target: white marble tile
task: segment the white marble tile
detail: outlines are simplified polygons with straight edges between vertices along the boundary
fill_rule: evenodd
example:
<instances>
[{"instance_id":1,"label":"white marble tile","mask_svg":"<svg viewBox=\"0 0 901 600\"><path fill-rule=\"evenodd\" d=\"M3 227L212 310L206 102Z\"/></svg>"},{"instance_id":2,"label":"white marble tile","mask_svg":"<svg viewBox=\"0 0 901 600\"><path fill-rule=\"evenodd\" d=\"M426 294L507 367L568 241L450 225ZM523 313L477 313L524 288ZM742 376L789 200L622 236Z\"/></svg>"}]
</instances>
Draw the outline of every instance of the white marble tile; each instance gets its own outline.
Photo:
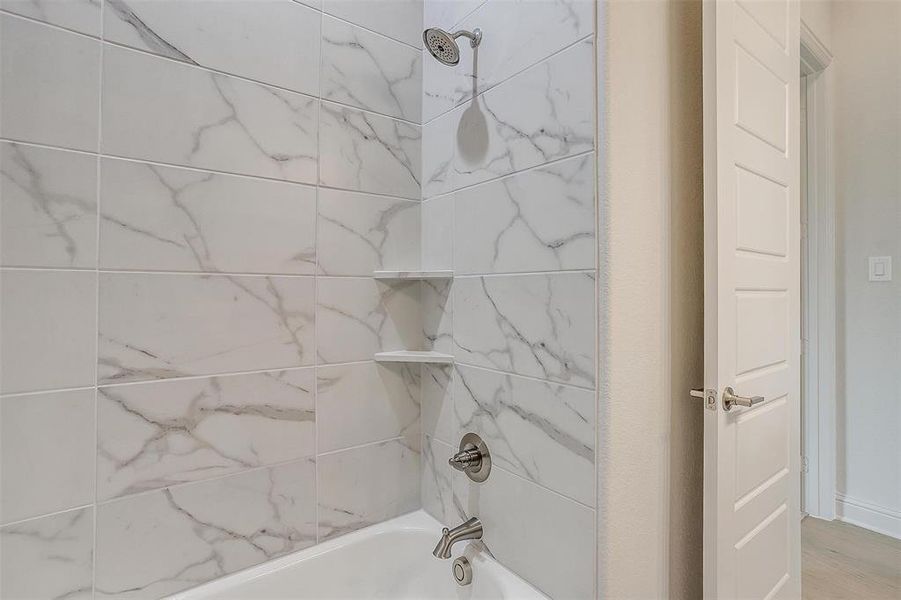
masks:
<instances>
[{"instance_id":1,"label":"white marble tile","mask_svg":"<svg viewBox=\"0 0 901 600\"><path fill-rule=\"evenodd\" d=\"M450 31L455 30L455 26L467 15L486 2L486 0L426 0L423 7L424 15L423 22L425 27L438 27Z\"/></svg>"},{"instance_id":2,"label":"white marble tile","mask_svg":"<svg viewBox=\"0 0 901 600\"><path fill-rule=\"evenodd\" d=\"M460 365L456 371L454 393L455 413L460 431L475 432L485 440L491 450L493 464L590 506L595 503L595 425L596 395L593 391L534 380Z\"/></svg>"},{"instance_id":3,"label":"white marble tile","mask_svg":"<svg viewBox=\"0 0 901 600\"><path fill-rule=\"evenodd\" d=\"M321 98L420 123L421 118L422 86L421 51L325 15L323 19L322 36Z\"/></svg>"},{"instance_id":4,"label":"white marble tile","mask_svg":"<svg viewBox=\"0 0 901 600\"><path fill-rule=\"evenodd\" d=\"M5 266L93 268L97 260L96 238L97 218L97 158L84 154L4 142L0 146L0 239L2 243L0 261Z\"/></svg>"},{"instance_id":5,"label":"white marble tile","mask_svg":"<svg viewBox=\"0 0 901 600\"><path fill-rule=\"evenodd\" d=\"M454 395L454 385L455 371L452 365L424 365L422 369L421 397L422 409L422 429L424 435L450 445L457 445L461 436L459 430L459 419L455 416Z\"/></svg>"},{"instance_id":6,"label":"white marble tile","mask_svg":"<svg viewBox=\"0 0 901 600\"><path fill-rule=\"evenodd\" d=\"M105 499L218 476L315 455L314 373L312 367L282 371L105 387L98 390L98 449L97 470L98 498Z\"/></svg>"},{"instance_id":7,"label":"white marble tile","mask_svg":"<svg viewBox=\"0 0 901 600\"><path fill-rule=\"evenodd\" d=\"M454 194L456 214L454 229L455 272L459 274L548 271L555 270L593 269L595 265L595 247L594 154L590 153L462 190Z\"/></svg>"},{"instance_id":8,"label":"white marble tile","mask_svg":"<svg viewBox=\"0 0 901 600\"><path fill-rule=\"evenodd\" d=\"M455 203L453 195L446 195L423 202L421 210L421 240L422 264L424 269L441 269L454 270L453 243L455 212Z\"/></svg>"},{"instance_id":9,"label":"white marble tile","mask_svg":"<svg viewBox=\"0 0 901 600\"><path fill-rule=\"evenodd\" d=\"M420 203L408 200L321 188L319 192L318 241L318 261L320 274L370 276L377 270L414 270L419 268L419 257Z\"/></svg>"},{"instance_id":10,"label":"white marble tile","mask_svg":"<svg viewBox=\"0 0 901 600\"><path fill-rule=\"evenodd\" d=\"M448 67L428 57L423 67L424 121L430 120L477 94L483 92L591 34L594 30L594 0L505 0L484 2L477 10L455 25L454 29L471 30L479 26L483 31L483 38L475 54L467 47L461 48L461 60L455 67ZM587 70L580 75L591 80L592 70Z\"/></svg>"},{"instance_id":11,"label":"white marble tile","mask_svg":"<svg viewBox=\"0 0 901 600\"><path fill-rule=\"evenodd\" d=\"M319 180L321 184L331 187L391 195L419 200L421 192L419 180L421 171L420 150L421 134L419 126L371 113L344 107L323 101L320 116L320 153L321 159Z\"/></svg>"},{"instance_id":12,"label":"white marble tile","mask_svg":"<svg viewBox=\"0 0 901 600\"><path fill-rule=\"evenodd\" d=\"M89 504L94 499L94 390L90 389L23 396L7 396L0 399L0 522L7 523Z\"/></svg>"},{"instance_id":13,"label":"white marble tile","mask_svg":"<svg viewBox=\"0 0 901 600\"><path fill-rule=\"evenodd\" d=\"M100 35L101 0L0 0L0 9L96 37Z\"/></svg>"},{"instance_id":14,"label":"white marble tile","mask_svg":"<svg viewBox=\"0 0 901 600\"><path fill-rule=\"evenodd\" d=\"M0 96L0 136L5 138L91 151L97 151L100 56L101 42L5 14L0 14L0 78L3 82L3 92Z\"/></svg>"},{"instance_id":15,"label":"white marble tile","mask_svg":"<svg viewBox=\"0 0 901 600\"><path fill-rule=\"evenodd\" d=\"M317 101L310 97L254 83L114 46L107 46L104 51L102 147L106 154L315 184L317 167Z\"/></svg>"},{"instance_id":16,"label":"white marble tile","mask_svg":"<svg viewBox=\"0 0 901 600\"><path fill-rule=\"evenodd\" d=\"M315 465L312 458L271 468L260 469L220 479L169 488L99 505L97 516L96 596L112 598L157 598L312 545L316 542L316 502Z\"/></svg>"},{"instance_id":17,"label":"white marble tile","mask_svg":"<svg viewBox=\"0 0 901 600\"><path fill-rule=\"evenodd\" d=\"M453 336L453 279L431 279L421 281L421 308L424 343L426 349L452 355L454 351Z\"/></svg>"},{"instance_id":18,"label":"white marble tile","mask_svg":"<svg viewBox=\"0 0 901 600\"><path fill-rule=\"evenodd\" d=\"M424 139L430 155L423 155L424 196L429 197L591 150L594 146L594 130L595 92L593 83L594 55L592 40L586 40L532 67L424 126Z\"/></svg>"},{"instance_id":19,"label":"white marble tile","mask_svg":"<svg viewBox=\"0 0 901 600\"><path fill-rule=\"evenodd\" d=\"M101 275L98 374L101 383L106 384L187 376L303 366L313 363L313 328L314 294L312 277L276 277L105 273Z\"/></svg>"},{"instance_id":20,"label":"white marble tile","mask_svg":"<svg viewBox=\"0 0 901 600\"><path fill-rule=\"evenodd\" d=\"M463 516L463 507L457 502L453 492L453 484L454 472L448 464L448 460L455 454L457 448L426 435L423 442L421 492L422 508L447 527L453 527L465 520Z\"/></svg>"},{"instance_id":21,"label":"white marble tile","mask_svg":"<svg viewBox=\"0 0 901 600\"><path fill-rule=\"evenodd\" d=\"M454 336L457 362L490 368L586 387L593 387L595 380L595 301L595 279L592 273L559 273L547 275L527 275L457 278L454 282Z\"/></svg>"},{"instance_id":22,"label":"white marble tile","mask_svg":"<svg viewBox=\"0 0 901 600\"><path fill-rule=\"evenodd\" d=\"M94 363L97 279L95 272L59 271L5 271L0 274L0 353L3 358L0 368L0 393L12 393L87 386L95 384Z\"/></svg>"},{"instance_id":23,"label":"white marble tile","mask_svg":"<svg viewBox=\"0 0 901 600\"><path fill-rule=\"evenodd\" d=\"M40 600L48 598L58 598L88 600L92 599L93 508L89 507L18 523L0 528L0 597L18 600Z\"/></svg>"},{"instance_id":24,"label":"white marble tile","mask_svg":"<svg viewBox=\"0 0 901 600\"><path fill-rule=\"evenodd\" d=\"M316 96L318 92L319 46L310 42L320 37L320 14L292 0L255 0L251 2L237 2L230 0L185 1L181 0L106 0L104 15L104 39L191 64L195 64Z\"/></svg>"},{"instance_id":25,"label":"white marble tile","mask_svg":"<svg viewBox=\"0 0 901 600\"><path fill-rule=\"evenodd\" d=\"M482 540L493 555L504 565L554 599L575 600L594 598L595 565L595 511L509 473L501 468L493 468L488 480L482 484L473 483L461 473L454 473L454 504L461 507L467 517L479 516L486 533Z\"/></svg>"},{"instance_id":26,"label":"white marble tile","mask_svg":"<svg viewBox=\"0 0 901 600\"><path fill-rule=\"evenodd\" d=\"M422 328L419 303L420 290L418 281L401 281L385 284L372 279L352 278L328 278L322 277L318 279L317 320L317 353L322 363L338 363L371 359L376 352L398 350L419 350L422 345Z\"/></svg>"},{"instance_id":27,"label":"white marble tile","mask_svg":"<svg viewBox=\"0 0 901 600\"><path fill-rule=\"evenodd\" d=\"M421 175L422 187L422 199L429 199L452 190L455 183L454 178L454 166L456 146L458 138L458 121L456 112L428 123L422 126L422 171Z\"/></svg>"},{"instance_id":28,"label":"white marble tile","mask_svg":"<svg viewBox=\"0 0 901 600\"><path fill-rule=\"evenodd\" d=\"M311 274L315 272L316 188L289 183L210 173L114 159L103 159L101 166L101 267L112 269L283 274Z\"/></svg>"},{"instance_id":29,"label":"white marble tile","mask_svg":"<svg viewBox=\"0 0 901 600\"><path fill-rule=\"evenodd\" d=\"M323 10L327 13L413 46L421 47L421 36L423 13L423 0L323 0Z\"/></svg>"},{"instance_id":30,"label":"white marble tile","mask_svg":"<svg viewBox=\"0 0 901 600\"><path fill-rule=\"evenodd\" d=\"M420 370L418 365L363 363L317 368L317 413L318 449L320 453L401 437L414 449L419 447L420 427Z\"/></svg>"},{"instance_id":31,"label":"white marble tile","mask_svg":"<svg viewBox=\"0 0 901 600\"><path fill-rule=\"evenodd\" d=\"M420 505L420 453L398 440L394 440L319 456L318 460L319 504L319 540L329 539L400 515L418 509Z\"/></svg>"}]
</instances>

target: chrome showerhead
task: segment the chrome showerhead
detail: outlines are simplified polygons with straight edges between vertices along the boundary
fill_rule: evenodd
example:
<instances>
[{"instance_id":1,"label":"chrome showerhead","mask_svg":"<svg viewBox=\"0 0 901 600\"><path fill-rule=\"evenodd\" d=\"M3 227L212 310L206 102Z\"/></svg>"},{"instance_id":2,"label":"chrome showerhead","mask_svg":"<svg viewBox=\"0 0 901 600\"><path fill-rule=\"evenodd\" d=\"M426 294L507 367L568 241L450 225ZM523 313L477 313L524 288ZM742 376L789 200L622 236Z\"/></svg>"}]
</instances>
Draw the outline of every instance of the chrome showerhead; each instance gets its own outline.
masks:
<instances>
[{"instance_id":1,"label":"chrome showerhead","mask_svg":"<svg viewBox=\"0 0 901 600\"><path fill-rule=\"evenodd\" d=\"M475 48L480 44L482 33L478 27L471 32L467 31L458 31L451 34L439 28L428 28L423 33L423 42L433 57L443 64L453 66L459 64L459 48L455 38L463 36L469 38L471 48Z\"/></svg>"}]
</instances>

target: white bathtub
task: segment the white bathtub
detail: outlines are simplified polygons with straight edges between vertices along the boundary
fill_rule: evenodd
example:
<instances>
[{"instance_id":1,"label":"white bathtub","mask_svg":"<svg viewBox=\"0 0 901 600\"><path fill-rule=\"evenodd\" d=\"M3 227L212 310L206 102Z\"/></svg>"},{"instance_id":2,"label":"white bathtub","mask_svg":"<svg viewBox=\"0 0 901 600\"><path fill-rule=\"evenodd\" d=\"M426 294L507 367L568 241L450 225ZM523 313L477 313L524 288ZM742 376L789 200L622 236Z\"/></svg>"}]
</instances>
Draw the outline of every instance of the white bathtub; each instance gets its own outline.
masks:
<instances>
[{"instance_id":1,"label":"white bathtub","mask_svg":"<svg viewBox=\"0 0 901 600\"><path fill-rule=\"evenodd\" d=\"M463 542L454 546L454 559L462 553L471 561L474 581L468 586L458 586L452 578L450 560L438 560L431 553L440 536L441 524L423 511L417 511L225 577L173 596L174 600L221 599L245 600L356 599L427 600L447 599L451 600L542 599L546 597L488 556ZM486 532L486 539L490 540L490 532Z\"/></svg>"}]
</instances>

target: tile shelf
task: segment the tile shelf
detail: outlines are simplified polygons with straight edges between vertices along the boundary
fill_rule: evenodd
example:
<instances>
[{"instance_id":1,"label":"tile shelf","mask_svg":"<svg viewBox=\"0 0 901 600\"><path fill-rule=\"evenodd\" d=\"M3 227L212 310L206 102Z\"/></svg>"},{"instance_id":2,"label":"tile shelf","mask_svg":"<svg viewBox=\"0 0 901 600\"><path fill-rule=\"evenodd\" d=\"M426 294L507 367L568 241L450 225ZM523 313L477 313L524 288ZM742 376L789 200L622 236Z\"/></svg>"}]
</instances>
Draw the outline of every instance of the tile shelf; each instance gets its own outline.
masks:
<instances>
[{"instance_id":1,"label":"tile shelf","mask_svg":"<svg viewBox=\"0 0 901 600\"><path fill-rule=\"evenodd\" d=\"M438 279L449 279L453 277L454 272L450 270L398 270L394 271L388 270L380 270L372 272L375 279L390 280L415 280Z\"/></svg>"},{"instance_id":2,"label":"tile shelf","mask_svg":"<svg viewBox=\"0 0 901 600\"><path fill-rule=\"evenodd\" d=\"M415 363L444 364L452 364L455 358L451 355L432 351L422 351L402 350L398 351L381 352L375 353L374 358L375 362L392 362Z\"/></svg>"}]
</instances>

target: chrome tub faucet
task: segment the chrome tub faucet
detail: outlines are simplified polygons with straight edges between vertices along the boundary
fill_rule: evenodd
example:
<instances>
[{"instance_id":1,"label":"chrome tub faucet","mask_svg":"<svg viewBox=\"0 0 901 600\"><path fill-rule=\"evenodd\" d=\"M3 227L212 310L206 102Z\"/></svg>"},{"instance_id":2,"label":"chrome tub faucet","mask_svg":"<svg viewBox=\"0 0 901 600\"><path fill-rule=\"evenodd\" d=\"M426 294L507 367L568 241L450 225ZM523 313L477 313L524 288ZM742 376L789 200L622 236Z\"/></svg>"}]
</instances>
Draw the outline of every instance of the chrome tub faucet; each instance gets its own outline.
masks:
<instances>
[{"instance_id":1,"label":"chrome tub faucet","mask_svg":"<svg viewBox=\"0 0 901 600\"><path fill-rule=\"evenodd\" d=\"M481 539L483 534L483 528L480 520L476 517L472 517L460 525L450 530L445 527L442 531L442 536L440 540L433 551L433 555L438 558L447 559L451 558L451 548L457 541Z\"/></svg>"}]
</instances>

